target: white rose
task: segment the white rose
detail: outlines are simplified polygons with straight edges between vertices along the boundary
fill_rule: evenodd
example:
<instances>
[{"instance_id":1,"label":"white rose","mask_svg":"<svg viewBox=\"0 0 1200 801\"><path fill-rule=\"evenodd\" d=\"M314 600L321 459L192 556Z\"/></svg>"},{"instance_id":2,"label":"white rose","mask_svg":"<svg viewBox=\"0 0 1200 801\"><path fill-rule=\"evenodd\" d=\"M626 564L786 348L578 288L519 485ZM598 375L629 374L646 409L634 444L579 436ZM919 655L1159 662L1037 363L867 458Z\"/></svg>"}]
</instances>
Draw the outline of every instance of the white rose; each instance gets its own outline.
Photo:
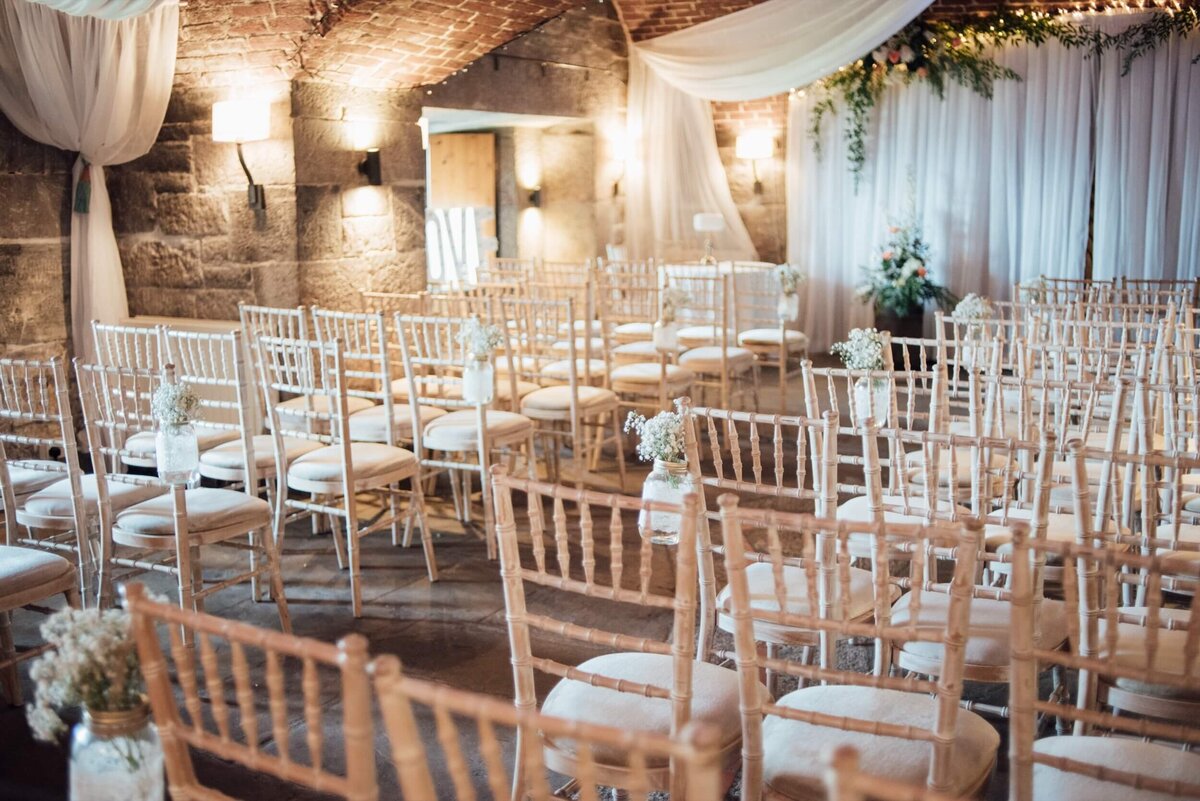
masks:
<instances>
[{"instance_id":1,"label":"white rose","mask_svg":"<svg viewBox=\"0 0 1200 801\"><path fill-rule=\"evenodd\" d=\"M901 59L905 64L911 63L915 57L915 53L909 45L902 45L899 50Z\"/></svg>"},{"instance_id":2,"label":"white rose","mask_svg":"<svg viewBox=\"0 0 1200 801\"><path fill-rule=\"evenodd\" d=\"M877 63L884 63L887 59L888 52L886 47L881 46L881 47L872 52L872 59Z\"/></svg>"}]
</instances>

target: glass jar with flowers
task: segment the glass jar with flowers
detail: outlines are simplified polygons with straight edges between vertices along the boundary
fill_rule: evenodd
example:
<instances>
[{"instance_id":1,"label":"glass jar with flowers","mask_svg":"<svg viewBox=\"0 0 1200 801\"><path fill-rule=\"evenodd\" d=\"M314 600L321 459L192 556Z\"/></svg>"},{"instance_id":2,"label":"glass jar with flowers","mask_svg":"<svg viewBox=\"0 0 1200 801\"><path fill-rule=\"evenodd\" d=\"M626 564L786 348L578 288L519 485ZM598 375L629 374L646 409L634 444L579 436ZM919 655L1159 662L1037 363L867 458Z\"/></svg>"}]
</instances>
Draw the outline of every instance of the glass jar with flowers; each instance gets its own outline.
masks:
<instances>
[{"instance_id":1,"label":"glass jar with flowers","mask_svg":"<svg viewBox=\"0 0 1200 801\"><path fill-rule=\"evenodd\" d=\"M664 411L649 419L635 412L630 412L623 430L638 434L637 454L642 461L653 461L653 469L643 485L642 496L643 501L682 505L683 497L694 488L694 482L687 466L683 426L684 422L678 399L674 411ZM643 509L639 516L639 532L653 543L673 545L679 542L681 520L678 513Z\"/></svg>"},{"instance_id":2,"label":"glass jar with flowers","mask_svg":"<svg viewBox=\"0 0 1200 801\"><path fill-rule=\"evenodd\" d=\"M483 405L491 403L495 394L495 372L492 357L495 350L503 341L503 334L499 326L482 323L478 317L473 317L462 327L458 337L460 344L466 345L466 351L463 372L463 399L468 402Z\"/></svg>"},{"instance_id":3,"label":"glass jar with flowers","mask_svg":"<svg viewBox=\"0 0 1200 801\"><path fill-rule=\"evenodd\" d=\"M199 453L197 435L192 423L194 414L200 405L199 399L187 384L175 381L174 365L166 365L162 382L156 390L152 398L152 413L158 425L155 442L157 471L162 480L171 484L186 484L192 481L198 470Z\"/></svg>"},{"instance_id":4,"label":"glass jar with flowers","mask_svg":"<svg viewBox=\"0 0 1200 801\"><path fill-rule=\"evenodd\" d=\"M776 266L775 271L780 285L781 293L777 308L780 320L784 322L793 322L798 319L800 302L799 293L800 286L807 281L807 273L797 265L784 263Z\"/></svg>"},{"instance_id":5,"label":"glass jar with flowers","mask_svg":"<svg viewBox=\"0 0 1200 801\"><path fill-rule=\"evenodd\" d=\"M30 673L36 685L35 702L27 709L27 718L36 738L52 742L66 727L57 710L77 706L83 707L82 721L74 726L71 741L69 780L71 801L160 801L164 798L163 754L157 731L150 719L128 613L120 609L66 609L54 613L41 627L43 638L54 648L33 663Z\"/></svg>"},{"instance_id":6,"label":"glass jar with flowers","mask_svg":"<svg viewBox=\"0 0 1200 801\"><path fill-rule=\"evenodd\" d=\"M984 362L985 344L984 325L980 321L992 318L994 314L994 309L989 299L974 293L968 293L956 305L952 314L953 318L967 323L964 335L964 341L959 344L961 365L968 370L983 368L987 365Z\"/></svg>"},{"instance_id":7,"label":"glass jar with flowers","mask_svg":"<svg viewBox=\"0 0 1200 801\"><path fill-rule=\"evenodd\" d=\"M652 331L652 340L655 349L660 352L673 352L678 350L678 336L679 326L677 318L678 312L686 307L691 301L689 295L682 289L675 287L666 287L661 291L660 300L660 312L659 319L654 323Z\"/></svg>"},{"instance_id":8,"label":"glass jar with flowers","mask_svg":"<svg viewBox=\"0 0 1200 801\"><path fill-rule=\"evenodd\" d=\"M884 338L876 329L851 329L846 341L833 344L831 353L840 357L848 370L876 371L884 369ZM863 376L857 379L852 389L850 402L854 424L859 424L868 417L872 417L877 425L886 426L890 411L891 399L889 383L886 379Z\"/></svg>"}]
</instances>

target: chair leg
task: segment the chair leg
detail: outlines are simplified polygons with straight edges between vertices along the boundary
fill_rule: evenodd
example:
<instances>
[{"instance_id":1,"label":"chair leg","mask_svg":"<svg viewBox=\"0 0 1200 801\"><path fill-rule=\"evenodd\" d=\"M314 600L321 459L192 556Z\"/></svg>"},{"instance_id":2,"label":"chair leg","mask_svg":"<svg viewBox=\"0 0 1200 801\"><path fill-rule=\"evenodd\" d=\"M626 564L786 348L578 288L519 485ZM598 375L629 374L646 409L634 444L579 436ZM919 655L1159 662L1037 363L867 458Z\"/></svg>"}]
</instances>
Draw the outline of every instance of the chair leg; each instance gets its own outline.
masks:
<instances>
[{"instance_id":1,"label":"chair leg","mask_svg":"<svg viewBox=\"0 0 1200 801\"><path fill-rule=\"evenodd\" d=\"M362 617L361 568L361 541L358 536L358 523L353 500L347 499L348 508L346 518L345 528L349 560L350 582L352 601L352 611L354 618Z\"/></svg>"},{"instance_id":2,"label":"chair leg","mask_svg":"<svg viewBox=\"0 0 1200 801\"><path fill-rule=\"evenodd\" d=\"M425 503L420 481L415 477L411 480L412 490L410 519L414 518L418 527L430 582L436 582L438 578L438 571L433 541L433 535L429 528L425 512ZM411 537L411 528L406 533L406 538Z\"/></svg>"},{"instance_id":3,"label":"chair leg","mask_svg":"<svg viewBox=\"0 0 1200 801\"><path fill-rule=\"evenodd\" d=\"M614 436L614 444L617 456L620 485L620 491L624 493L626 485L626 467L624 443L621 422L618 414L615 409L612 413L612 421Z\"/></svg>"},{"instance_id":4,"label":"chair leg","mask_svg":"<svg viewBox=\"0 0 1200 801\"><path fill-rule=\"evenodd\" d=\"M498 545L494 528L494 511L492 507L492 491L490 479L490 463L489 454L481 453L481 491L484 514L485 538L488 560L494 560L498 559ZM532 433L530 439L530 447L532 450Z\"/></svg>"},{"instance_id":5,"label":"chair leg","mask_svg":"<svg viewBox=\"0 0 1200 801\"><path fill-rule=\"evenodd\" d=\"M10 705L19 707L22 703L22 695L17 665L14 661L0 672L0 685L3 689ZM7 661L15 658L16 652L11 629L11 611L0 612L0 659Z\"/></svg>"},{"instance_id":6,"label":"chair leg","mask_svg":"<svg viewBox=\"0 0 1200 801\"><path fill-rule=\"evenodd\" d=\"M191 568L191 578L192 606L198 612L204 612L204 597L196 597L203 589L203 571L201 557L200 546L190 546L191 558L190 557Z\"/></svg>"},{"instance_id":7,"label":"chair leg","mask_svg":"<svg viewBox=\"0 0 1200 801\"><path fill-rule=\"evenodd\" d=\"M282 631L290 634L292 629L282 576L281 560L279 550L275 545L274 537L268 537L268 532L263 529L260 533L261 543L269 572L270 593L276 605Z\"/></svg>"}]
</instances>

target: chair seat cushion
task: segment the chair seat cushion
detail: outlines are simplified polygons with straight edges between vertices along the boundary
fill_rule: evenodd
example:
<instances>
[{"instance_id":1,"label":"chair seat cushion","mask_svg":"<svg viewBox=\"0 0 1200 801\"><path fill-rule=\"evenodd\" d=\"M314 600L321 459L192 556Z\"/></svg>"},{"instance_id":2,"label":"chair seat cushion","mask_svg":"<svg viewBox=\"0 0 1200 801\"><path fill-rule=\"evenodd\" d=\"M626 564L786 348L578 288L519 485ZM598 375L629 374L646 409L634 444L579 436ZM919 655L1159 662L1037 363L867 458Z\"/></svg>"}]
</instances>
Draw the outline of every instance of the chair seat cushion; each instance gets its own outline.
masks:
<instances>
[{"instance_id":1,"label":"chair seat cushion","mask_svg":"<svg viewBox=\"0 0 1200 801\"><path fill-rule=\"evenodd\" d=\"M692 349L682 354L679 360L680 365L697 372L706 373L719 373L727 368L732 371L739 372L747 370L754 364L754 354L747 349L736 347L729 347L724 350L728 361L722 362L722 348L718 346L705 346Z\"/></svg>"},{"instance_id":2,"label":"chair seat cushion","mask_svg":"<svg viewBox=\"0 0 1200 801\"><path fill-rule=\"evenodd\" d=\"M357 488L372 484L372 480L402 472L415 471L417 460L412 451L379 443L367 442L351 442L350 447L350 459ZM292 480L336 484L343 480L342 465L342 447L337 445L323 447L300 456L288 468L289 485Z\"/></svg>"},{"instance_id":3,"label":"chair seat cushion","mask_svg":"<svg viewBox=\"0 0 1200 801\"><path fill-rule=\"evenodd\" d=\"M660 351L656 348L653 341L647 340L622 344L612 348L611 353L612 358L618 365L623 364L642 362L657 361L661 355Z\"/></svg>"},{"instance_id":4,"label":"chair seat cushion","mask_svg":"<svg viewBox=\"0 0 1200 801\"><path fill-rule=\"evenodd\" d=\"M618 325L613 328L612 332L615 338L619 341L634 341L642 339L650 339L653 334L653 324L649 322L631 322Z\"/></svg>"},{"instance_id":5,"label":"chair seat cushion","mask_svg":"<svg viewBox=\"0 0 1200 801\"><path fill-rule=\"evenodd\" d=\"M151 431L143 431L132 435L126 440L125 448L133 459L154 461L156 457L156 433ZM239 438L238 432L225 429L211 429L197 426L196 431L198 448L202 452Z\"/></svg>"},{"instance_id":6,"label":"chair seat cushion","mask_svg":"<svg viewBox=\"0 0 1200 801\"><path fill-rule=\"evenodd\" d=\"M243 446L240 439L225 443L200 454L200 467L208 466L222 470L244 470ZM267 433L253 436L252 445L254 452L256 470L274 472L275 460L273 437ZM283 437L285 454L289 462L300 455L322 447L319 442L289 437Z\"/></svg>"},{"instance_id":7,"label":"chair seat cushion","mask_svg":"<svg viewBox=\"0 0 1200 801\"><path fill-rule=\"evenodd\" d=\"M287 410L294 409L301 410L306 409L306 398L302 396L290 399L277 404L280 414L287 414ZM371 401L365 398L349 396L346 401L347 410L352 414L374 405ZM329 396L323 395L315 395L310 397L313 411L325 414L329 413L331 408Z\"/></svg>"},{"instance_id":8,"label":"chair seat cushion","mask_svg":"<svg viewBox=\"0 0 1200 801\"><path fill-rule=\"evenodd\" d=\"M1169 746L1121 737L1075 736L1052 736L1036 740L1032 745L1035 753L1064 758L1121 771L1134 772L1164 780L1195 783L1200 780L1200 754L1184 752ZM1035 764L1033 768L1033 798L1060 801L1172 801L1180 796L1149 791L1059 770L1047 765Z\"/></svg>"},{"instance_id":9,"label":"chair seat cushion","mask_svg":"<svg viewBox=\"0 0 1200 801\"><path fill-rule=\"evenodd\" d=\"M5 598L16 600L16 596L24 594L40 586L60 582L69 577L74 581L75 569L71 562L62 556L31 548L0 545L0 609L12 608L5 604ZM60 589L52 589L51 593L63 591Z\"/></svg>"},{"instance_id":10,"label":"chair seat cushion","mask_svg":"<svg viewBox=\"0 0 1200 801\"><path fill-rule=\"evenodd\" d=\"M704 325L693 325L681 327L678 331L678 341L688 347L709 345L721 341L725 333L721 326L706 324Z\"/></svg>"},{"instance_id":11,"label":"chair seat cushion","mask_svg":"<svg viewBox=\"0 0 1200 801\"><path fill-rule=\"evenodd\" d=\"M585 338L587 337L577 337L573 340L577 358L582 356L589 347L592 352L602 352L605 347L605 342L603 338L597 337ZM569 353L571 346L571 342L565 339L551 344L551 351L564 355Z\"/></svg>"},{"instance_id":12,"label":"chair seat cushion","mask_svg":"<svg viewBox=\"0 0 1200 801\"><path fill-rule=\"evenodd\" d=\"M622 692L570 679L562 679L552 688L541 709L544 714L576 721L666 735L670 733L672 714L671 701L667 699L650 699L636 693ZM704 662L693 663L693 692L691 718L714 726L721 734L724 747L736 742L741 738L737 671ZM671 656L634 652L605 654L588 660L579 665L580 670L613 678L670 689L673 678L673 661ZM599 763L609 765L624 765L625 754L597 745L594 755ZM560 741L553 744L568 754L574 754L573 742ZM765 701L769 698L765 687L760 687Z\"/></svg>"},{"instance_id":13,"label":"chair seat cushion","mask_svg":"<svg viewBox=\"0 0 1200 801\"><path fill-rule=\"evenodd\" d=\"M349 422L350 439L360 442L368 442L383 443L387 441L387 429L386 406L377 405L351 415ZM393 434L397 440L411 440L413 427L412 422L412 409L409 404L394 403L392 408ZM434 419L446 414L446 410L428 405L419 407L420 422L422 426Z\"/></svg>"},{"instance_id":14,"label":"chair seat cushion","mask_svg":"<svg viewBox=\"0 0 1200 801\"><path fill-rule=\"evenodd\" d=\"M779 605L775 591L773 564L762 562L750 564L746 570L751 608L778 612ZM873 607L873 581L871 571L850 567L850 603L849 618L857 620L872 616ZM783 581L787 594L787 612L804 615L813 614L809 607L806 572L803 568L791 565L783 565ZM765 620L753 620L756 641L811 643L813 639L809 632ZM730 607L731 588L727 586L719 593L717 607L723 612L719 622L722 629L733 632L732 620L727 617ZM841 617L841 595L836 574L834 581L835 617ZM892 600L899 596L901 589L891 584Z\"/></svg>"},{"instance_id":15,"label":"chair seat cushion","mask_svg":"<svg viewBox=\"0 0 1200 801\"><path fill-rule=\"evenodd\" d=\"M753 345L764 346L781 344L781 339L786 341L789 350L803 350L807 348L809 340L805 333L789 329L784 329L782 335L779 328L760 328L744 331L738 335L738 345Z\"/></svg>"},{"instance_id":16,"label":"chair seat cushion","mask_svg":"<svg viewBox=\"0 0 1200 801\"><path fill-rule=\"evenodd\" d=\"M56 518L68 524L73 520L71 485L69 480L64 479L30 496L23 505L18 519L33 516L42 519ZM161 485L139 485L110 480L107 485L111 509L117 511L163 494L168 490ZM81 478L81 488L87 515L93 516L98 514L98 493L95 475L89 474Z\"/></svg>"},{"instance_id":17,"label":"chair seat cushion","mask_svg":"<svg viewBox=\"0 0 1200 801\"><path fill-rule=\"evenodd\" d=\"M521 410L558 411L569 411L571 399L571 390L569 386L556 386L540 389L524 397L521 403ZM589 386L577 386L579 409L584 410L595 407L615 406L618 401L616 394L610 390Z\"/></svg>"},{"instance_id":18,"label":"chair seat cushion","mask_svg":"<svg viewBox=\"0 0 1200 801\"><path fill-rule=\"evenodd\" d=\"M972 484L973 461L970 447L955 448L955 480L958 488L970 490ZM923 487L925 483L925 453L923 449L909 452L905 456L906 475L911 483ZM1012 462L1002 453L992 453L986 470L991 472L991 496L996 497L1004 494L1004 476L1001 471L1005 469L1006 461ZM937 477L938 487L949 487L949 454L948 449L937 454ZM1016 466L1013 462L1010 475L1015 475Z\"/></svg>"},{"instance_id":19,"label":"chair seat cushion","mask_svg":"<svg viewBox=\"0 0 1200 801\"><path fill-rule=\"evenodd\" d=\"M247 530L269 524L271 513L269 505L265 500L236 490L201 487L185 491L188 534L200 533L232 527L243 527ZM174 537L174 513L172 496L168 494L129 507L115 517L115 527L125 532L142 536Z\"/></svg>"},{"instance_id":20,"label":"chair seat cushion","mask_svg":"<svg viewBox=\"0 0 1200 801\"><path fill-rule=\"evenodd\" d=\"M971 601L968 635L965 650L966 665L994 667L1008 667L1011 658L1010 641L1012 604L1008 601L974 597ZM1040 604L1039 635L1034 647L1053 649L1065 642L1067 637L1066 605L1061 601L1045 600ZM938 631L945 631L949 607L949 596L942 592L922 592L917 628ZM942 643L909 641L903 644L901 650L930 663L941 663L943 656ZM892 623L898 626L908 625L912 619L911 608L912 592L901 597L893 606Z\"/></svg>"},{"instance_id":21,"label":"chair seat cushion","mask_svg":"<svg viewBox=\"0 0 1200 801\"><path fill-rule=\"evenodd\" d=\"M664 376L668 385L673 387L690 384L695 377L692 372L680 366L669 364L664 367L659 363L644 362L623 365L614 368L610 375L612 382L630 384L644 384L656 386L663 382Z\"/></svg>"},{"instance_id":22,"label":"chair seat cushion","mask_svg":"<svg viewBox=\"0 0 1200 801\"><path fill-rule=\"evenodd\" d=\"M984 530L985 543L987 548L998 553L1011 553L1011 530L1000 521L1000 512L995 512L987 518ZM1046 538L1051 541L1068 542L1075 541L1077 528L1076 519L1073 515L1057 513L1047 513L1047 523ZM1007 519L1029 523L1032 518L1032 510L1024 509L1010 509L1007 513ZM1048 556L1048 561L1058 561L1056 556L1052 554Z\"/></svg>"},{"instance_id":23,"label":"chair seat cushion","mask_svg":"<svg viewBox=\"0 0 1200 801\"><path fill-rule=\"evenodd\" d=\"M23 460L25 464L30 465L45 466L45 470L30 466L9 465L8 470L14 496L18 501L26 496L62 480L66 474L66 467L65 463L50 460ZM0 509L3 509L3 497L0 495Z\"/></svg>"},{"instance_id":24,"label":"chair seat cushion","mask_svg":"<svg viewBox=\"0 0 1200 801\"><path fill-rule=\"evenodd\" d=\"M422 445L427 448L446 451L473 451L478 449L480 434L476 410L463 410L449 413L435 419L425 426L422 437ZM489 440L494 444L504 444L523 439L533 428L533 422L521 414L485 409L485 424Z\"/></svg>"},{"instance_id":25,"label":"chair seat cushion","mask_svg":"<svg viewBox=\"0 0 1200 801\"><path fill-rule=\"evenodd\" d=\"M1184 649L1187 637L1186 629L1168 629L1158 628L1154 670L1182 676L1185 668ZM1118 625L1117 651L1115 657L1116 664L1145 670L1148 651L1146 643L1147 627L1121 621ZM1116 678L1113 682L1118 688L1142 695L1195 702L1200 701L1200 689L1154 684L1133 678ZM1187 609L1160 609L1162 620L1172 619L1184 624L1190 619ZM1099 622L1099 657L1108 659L1107 626L1102 616ZM1121 612L1135 615L1149 615L1148 607L1122 607ZM1193 664L1190 676L1200 678L1200 658Z\"/></svg>"},{"instance_id":26,"label":"chair seat cushion","mask_svg":"<svg viewBox=\"0 0 1200 801\"><path fill-rule=\"evenodd\" d=\"M883 509L884 522L912 523L924 523L927 519L928 505L923 495L909 493L907 506L902 496L884 493L882 497ZM847 521L868 522L873 520L868 496L862 495L839 504L835 514L836 519ZM850 534L850 550L852 555L864 557L870 554L871 535L862 533ZM948 517L950 510L948 503L941 501L935 506L937 518L942 519ZM970 509L959 507L957 511L960 516L969 516Z\"/></svg>"},{"instance_id":27,"label":"chair seat cushion","mask_svg":"<svg viewBox=\"0 0 1200 801\"><path fill-rule=\"evenodd\" d=\"M421 396L422 400L431 400L440 398L450 400L460 400L462 396L462 382L455 382L450 384L438 385L427 384L423 386L419 384L417 389ZM502 374L495 383L496 397L500 399L509 399L512 393L512 386L508 376ZM393 398L407 403L409 396L409 387L407 379L397 379L392 382ZM517 395L521 397L538 389L540 385L535 383L517 379Z\"/></svg>"},{"instance_id":28,"label":"chair seat cushion","mask_svg":"<svg viewBox=\"0 0 1200 801\"><path fill-rule=\"evenodd\" d=\"M859 750L863 772L885 779L920 786L925 785L932 755L931 743L853 732L770 716L763 722L763 777L766 788L789 798L807 801L827 798L822 781L824 751L845 743ZM778 706L873 721L932 728L937 716L937 700L927 695L893 690L848 686L812 686L789 693L779 700ZM950 794L964 794L982 783L993 766L1000 739L996 729L977 714L959 709L952 757Z\"/></svg>"},{"instance_id":29,"label":"chair seat cushion","mask_svg":"<svg viewBox=\"0 0 1200 801\"><path fill-rule=\"evenodd\" d=\"M588 378L595 380L603 378L606 372L606 363L601 359L592 359L576 358L574 368L577 380L584 380ZM563 360L552 362L543 367L540 372L543 377L553 380L569 381L572 368L570 360Z\"/></svg>"}]
</instances>

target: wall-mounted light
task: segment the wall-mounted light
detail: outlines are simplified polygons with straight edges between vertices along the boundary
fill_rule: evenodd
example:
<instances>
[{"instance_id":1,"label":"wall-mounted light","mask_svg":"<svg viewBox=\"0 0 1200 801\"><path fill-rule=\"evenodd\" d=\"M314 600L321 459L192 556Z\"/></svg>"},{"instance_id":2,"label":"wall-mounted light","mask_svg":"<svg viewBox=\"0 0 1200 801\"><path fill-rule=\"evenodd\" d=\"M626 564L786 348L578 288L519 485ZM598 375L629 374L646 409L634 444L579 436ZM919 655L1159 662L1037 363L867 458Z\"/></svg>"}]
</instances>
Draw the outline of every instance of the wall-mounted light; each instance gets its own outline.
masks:
<instances>
[{"instance_id":1,"label":"wall-mounted light","mask_svg":"<svg viewBox=\"0 0 1200 801\"><path fill-rule=\"evenodd\" d=\"M367 149L363 159L358 166L358 171L365 176L371 186L380 186L382 182L380 149L376 147Z\"/></svg>"},{"instance_id":2,"label":"wall-mounted light","mask_svg":"<svg viewBox=\"0 0 1200 801\"><path fill-rule=\"evenodd\" d=\"M212 111L212 137L214 142L236 143L238 159L248 181L247 197L249 208L256 210L266 210L264 185L255 183L246 163L242 147L244 143L269 139L270 128L269 103L250 100L227 100L214 103Z\"/></svg>"},{"instance_id":3,"label":"wall-mounted light","mask_svg":"<svg viewBox=\"0 0 1200 801\"><path fill-rule=\"evenodd\" d=\"M539 186L529 190L528 201L531 208L541 208L542 198L541 187Z\"/></svg>"},{"instance_id":4,"label":"wall-mounted light","mask_svg":"<svg viewBox=\"0 0 1200 801\"><path fill-rule=\"evenodd\" d=\"M735 152L737 158L751 161L753 166L754 183L753 190L755 194L763 194L763 185L757 171L757 165L760 160L773 158L775 147L775 141L773 132L769 130L754 130L737 135Z\"/></svg>"},{"instance_id":5,"label":"wall-mounted light","mask_svg":"<svg viewBox=\"0 0 1200 801\"><path fill-rule=\"evenodd\" d=\"M701 260L701 264L716 265L712 235L723 230L725 226L725 219L720 213L703 212L693 215L693 230L705 234L704 255Z\"/></svg>"}]
</instances>

